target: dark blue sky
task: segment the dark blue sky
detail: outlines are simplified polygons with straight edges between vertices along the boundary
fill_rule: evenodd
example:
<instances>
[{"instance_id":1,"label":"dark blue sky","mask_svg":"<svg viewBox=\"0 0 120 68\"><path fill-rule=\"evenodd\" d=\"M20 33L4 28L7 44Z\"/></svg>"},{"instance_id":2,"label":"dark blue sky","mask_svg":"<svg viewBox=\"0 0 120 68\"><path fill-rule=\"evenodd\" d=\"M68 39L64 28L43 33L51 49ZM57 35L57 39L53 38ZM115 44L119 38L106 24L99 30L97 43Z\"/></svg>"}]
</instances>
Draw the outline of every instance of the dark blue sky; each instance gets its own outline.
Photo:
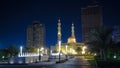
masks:
<instances>
[{"instance_id":1,"label":"dark blue sky","mask_svg":"<svg viewBox=\"0 0 120 68\"><path fill-rule=\"evenodd\" d=\"M73 21L75 25L75 35L78 42L81 42L81 8L88 5L93 4L91 3L95 0L2 0L2 1L0 0L0 48L2 47L6 47L11 44L14 44L18 46L22 45L26 45L26 30L27 26L32 24L33 21L37 20L41 22L43 24L45 24L46 28L46 45L48 46L56 44L57 40L57 21L60 16L62 27L62 43L67 42L67 38L71 35L71 25ZM120 10L119 5L120 7L120 2L117 1L119 0L97 0L99 3L103 8L103 21L104 25L108 26L119 25L120 21L119 19L120 14Z\"/></svg>"}]
</instances>

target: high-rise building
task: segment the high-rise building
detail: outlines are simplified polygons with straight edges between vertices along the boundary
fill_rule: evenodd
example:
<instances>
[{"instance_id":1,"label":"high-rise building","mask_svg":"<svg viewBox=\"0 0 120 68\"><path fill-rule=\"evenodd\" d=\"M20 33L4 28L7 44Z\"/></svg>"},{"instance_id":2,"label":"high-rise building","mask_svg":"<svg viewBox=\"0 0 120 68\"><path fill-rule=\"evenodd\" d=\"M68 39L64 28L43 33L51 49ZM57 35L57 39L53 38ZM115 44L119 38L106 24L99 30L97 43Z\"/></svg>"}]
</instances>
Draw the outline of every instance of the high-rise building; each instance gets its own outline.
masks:
<instances>
[{"instance_id":1,"label":"high-rise building","mask_svg":"<svg viewBox=\"0 0 120 68\"><path fill-rule=\"evenodd\" d=\"M114 26L113 29L112 36L112 40L116 43L120 42L120 26Z\"/></svg>"},{"instance_id":2,"label":"high-rise building","mask_svg":"<svg viewBox=\"0 0 120 68\"><path fill-rule=\"evenodd\" d=\"M39 23L38 21L34 21L33 24L28 26L27 31L27 46L31 46L40 47L44 47L45 45L45 26L44 25Z\"/></svg>"},{"instance_id":3,"label":"high-rise building","mask_svg":"<svg viewBox=\"0 0 120 68\"><path fill-rule=\"evenodd\" d=\"M88 6L83 8L81 8L81 14L82 28L82 41L86 43L90 40L90 31L93 29L97 29L97 30L101 28L102 26L102 20L103 22L102 17L102 8L100 6L96 5L92 6Z\"/></svg>"}]
</instances>

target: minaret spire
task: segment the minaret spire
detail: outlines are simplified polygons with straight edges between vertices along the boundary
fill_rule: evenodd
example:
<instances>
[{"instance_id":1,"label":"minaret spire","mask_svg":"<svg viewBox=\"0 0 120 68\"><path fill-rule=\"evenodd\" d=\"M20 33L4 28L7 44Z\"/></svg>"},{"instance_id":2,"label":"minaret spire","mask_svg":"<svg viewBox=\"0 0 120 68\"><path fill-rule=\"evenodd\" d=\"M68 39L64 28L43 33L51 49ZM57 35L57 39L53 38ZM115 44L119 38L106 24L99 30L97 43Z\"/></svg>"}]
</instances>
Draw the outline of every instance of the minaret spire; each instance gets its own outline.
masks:
<instances>
[{"instance_id":1,"label":"minaret spire","mask_svg":"<svg viewBox=\"0 0 120 68\"><path fill-rule=\"evenodd\" d=\"M71 29L72 27L71 36L74 37L75 37L74 32L74 24L72 22L72 26Z\"/></svg>"},{"instance_id":2,"label":"minaret spire","mask_svg":"<svg viewBox=\"0 0 120 68\"><path fill-rule=\"evenodd\" d=\"M61 42L61 26L60 17L58 20L58 44L59 42L60 40Z\"/></svg>"},{"instance_id":3,"label":"minaret spire","mask_svg":"<svg viewBox=\"0 0 120 68\"><path fill-rule=\"evenodd\" d=\"M71 31L71 37L68 38L68 43L76 43L76 41L74 31L74 24L72 22Z\"/></svg>"}]
</instances>

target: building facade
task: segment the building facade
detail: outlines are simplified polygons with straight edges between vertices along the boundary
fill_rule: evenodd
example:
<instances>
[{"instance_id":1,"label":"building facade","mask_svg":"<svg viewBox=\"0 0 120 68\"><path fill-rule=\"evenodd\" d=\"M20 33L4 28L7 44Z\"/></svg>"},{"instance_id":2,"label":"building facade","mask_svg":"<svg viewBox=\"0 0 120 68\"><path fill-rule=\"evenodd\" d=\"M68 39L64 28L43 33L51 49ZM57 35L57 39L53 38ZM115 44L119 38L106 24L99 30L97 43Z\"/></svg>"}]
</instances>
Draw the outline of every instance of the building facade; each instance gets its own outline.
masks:
<instances>
[{"instance_id":1,"label":"building facade","mask_svg":"<svg viewBox=\"0 0 120 68\"><path fill-rule=\"evenodd\" d=\"M113 29L112 36L112 40L116 43L120 42L120 26L114 26Z\"/></svg>"},{"instance_id":2,"label":"building facade","mask_svg":"<svg viewBox=\"0 0 120 68\"><path fill-rule=\"evenodd\" d=\"M68 55L72 55L70 54L75 55L81 55L82 53L82 48L86 45L84 43L80 43L76 42L75 34L74 31L75 33L74 29L74 25L72 22L71 31L71 36L68 38L66 43L62 43L62 41L60 44L58 43L60 40L61 42L61 35L62 35L61 31L61 27L60 18L58 21L58 42L57 43L56 46L51 46L52 51L54 52L58 52L59 54L59 52L65 54L67 53Z\"/></svg>"},{"instance_id":3,"label":"building facade","mask_svg":"<svg viewBox=\"0 0 120 68\"><path fill-rule=\"evenodd\" d=\"M34 21L33 24L28 26L27 31L27 46L31 46L40 47L44 47L45 45L45 26L44 25L39 23L38 21Z\"/></svg>"},{"instance_id":4,"label":"building facade","mask_svg":"<svg viewBox=\"0 0 120 68\"><path fill-rule=\"evenodd\" d=\"M83 8L81 8L81 15L82 29L82 41L85 43L89 42L90 38L90 31L93 29L97 29L97 30L101 28L102 26L102 20L103 22L102 15L102 8L100 6L96 5L92 6L88 6Z\"/></svg>"}]
</instances>

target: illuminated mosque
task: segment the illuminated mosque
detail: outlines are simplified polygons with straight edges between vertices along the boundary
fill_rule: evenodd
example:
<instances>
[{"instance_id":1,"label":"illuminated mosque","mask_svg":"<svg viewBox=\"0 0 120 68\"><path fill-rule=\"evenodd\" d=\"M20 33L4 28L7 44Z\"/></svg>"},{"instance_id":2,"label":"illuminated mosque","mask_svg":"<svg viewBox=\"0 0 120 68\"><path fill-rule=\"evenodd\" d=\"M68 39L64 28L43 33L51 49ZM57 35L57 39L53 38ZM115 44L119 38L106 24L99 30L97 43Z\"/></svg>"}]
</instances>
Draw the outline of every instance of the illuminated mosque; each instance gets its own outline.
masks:
<instances>
[{"instance_id":1,"label":"illuminated mosque","mask_svg":"<svg viewBox=\"0 0 120 68\"><path fill-rule=\"evenodd\" d=\"M58 32L57 37L58 35L58 40L56 46L55 47L55 51L58 52L65 54L69 54L70 56L70 54L74 55L78 55L85 54L85 50L86 48L84 43L80 43L76 42L76 40L74 32L74 25L72 22L71 31L71 36L68 38L67 43L62 43L61 40L61 34L62 36L61 31L61 23L59 18L58 23Z\"/></svg>"}]
</instances>

